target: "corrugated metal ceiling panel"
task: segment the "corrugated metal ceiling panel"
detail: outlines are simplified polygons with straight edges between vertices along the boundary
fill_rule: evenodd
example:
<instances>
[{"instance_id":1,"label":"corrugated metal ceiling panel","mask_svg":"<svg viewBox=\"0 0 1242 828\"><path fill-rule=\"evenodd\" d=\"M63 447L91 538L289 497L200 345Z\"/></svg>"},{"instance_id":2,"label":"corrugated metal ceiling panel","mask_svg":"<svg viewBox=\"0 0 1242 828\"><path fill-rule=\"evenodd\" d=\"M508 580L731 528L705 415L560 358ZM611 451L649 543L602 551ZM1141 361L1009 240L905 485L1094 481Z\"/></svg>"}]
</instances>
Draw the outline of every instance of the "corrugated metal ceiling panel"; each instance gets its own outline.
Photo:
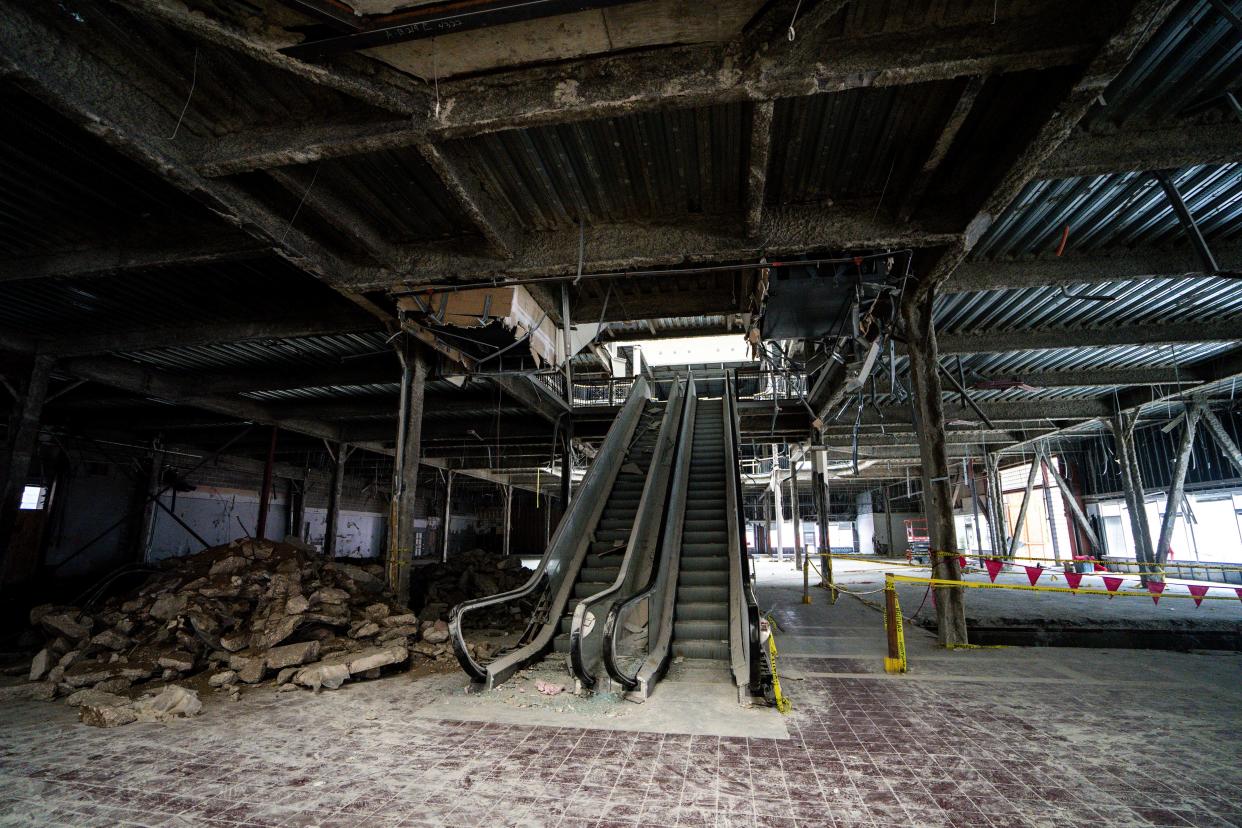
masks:
<instances>
[{"instance_id":1,"label":"corrugated metal ceiling panel","mask_svg":"<svg viewBox=\"0 0 1242 828\"><path fill-rule=\"evenodd\" d=\"M504 199L528 231L573 227L581 216L592 223L695 213L716 213L740 210L744 188L744 168L749 144L750 104L729 104L703 108L654 112L554 126L502 132L456 142L453 148L473 159L479 176L493 192Z\"/></svg>"}]
</instances>

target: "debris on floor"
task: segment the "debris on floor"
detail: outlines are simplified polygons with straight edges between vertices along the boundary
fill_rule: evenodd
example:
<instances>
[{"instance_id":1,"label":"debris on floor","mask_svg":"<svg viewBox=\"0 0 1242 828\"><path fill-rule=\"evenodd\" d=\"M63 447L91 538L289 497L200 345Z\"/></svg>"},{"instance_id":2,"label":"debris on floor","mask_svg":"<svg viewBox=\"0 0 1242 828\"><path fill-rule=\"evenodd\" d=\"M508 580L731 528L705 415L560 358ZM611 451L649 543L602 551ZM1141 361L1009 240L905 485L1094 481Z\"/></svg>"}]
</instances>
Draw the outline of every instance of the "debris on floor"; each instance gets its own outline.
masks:
<instances>
[{"instance_id":1,"label":"debris on floor","mask_svg":"<svg viewBox=\"0 0 1242 828\"><path fill-rule=\"evenodd\" d=\"M420 606L419 619L447 620L452 607L471 598L493 595L520 587L530 578L532 571L523 567L519 557L499 555L478 549L452 554L447 561L417 565L413 571L411 601L414 606ZM524 625L534 607L534 597L525 601L510 602L485 608L465 616L464 623L471 628L487 627L505 629Z\"/></svg>"},{"instance_id":2,"label":"debris on floor","mask_svg":"<svg viewBox=\"0 0 1242 828\"><path fill-rule=\"evenodd\" d=\"M150 704L130 703L128 697L141 689L201 676L201 688L239 699L243 687L270 683L284 690L302 688L317 691L407 668L415 661L450 663L454 655L439 603L428 604L418 616L397 602L386 586L382 566L324 559L308 548L294 543L259 542L244 539L170 561L133 593L109 599L98 609L45 605L32 609L30 620L48 639L30 664L31 696L47 700L68 696L91 725L114 726L137 720L164 720L171 711L194 715L202 704L163 696L181 687L169 683ZM528 574L514 557L497 564L495 556L470 554L448 567L426 567L414 576L432 575L426 594L441 598L475 597L508 588L511 582ZM472 654L485 659L493 646L486 642L470 646ZM83 689L97 695L84 698Z\"/></svg>"}]
</instances>

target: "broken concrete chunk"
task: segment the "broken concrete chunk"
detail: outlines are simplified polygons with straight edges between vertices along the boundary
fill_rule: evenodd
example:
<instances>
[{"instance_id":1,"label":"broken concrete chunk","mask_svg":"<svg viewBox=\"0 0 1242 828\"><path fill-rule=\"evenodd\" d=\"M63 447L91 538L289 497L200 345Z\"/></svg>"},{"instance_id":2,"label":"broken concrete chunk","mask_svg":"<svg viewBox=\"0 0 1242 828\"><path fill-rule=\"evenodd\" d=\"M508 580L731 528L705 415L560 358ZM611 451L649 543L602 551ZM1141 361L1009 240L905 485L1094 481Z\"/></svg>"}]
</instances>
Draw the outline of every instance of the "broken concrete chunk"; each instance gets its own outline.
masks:
<instances>
[{"instance_id":1,"label":"broken concrete chunk","mask_svg":"<svg viewBox=\"0 0 1242 828\"><path fill-rule=\"evenodd\" d=\"M260 682L264 677L266 670L266 665L264 657L256 657L249 658L246 663L238 673L239 680L243 682L252 684Z\"/></svg>"},{"instance_id":2,"label":"broken concrete chunk","mask_svg":"<svg viewBox=\"0 0 1242 828\"><path fill-rule=\"evenodd\" d=\"M174 650L163 653L158 657L157 662L159 666L181 672L188 672L193 670L195 662L194 656L189 653L178 650Z\"/></svg>"},{"instance_id":3,"label":"broken concrete chunk","mask_svg":"<svg viewBox=\"0 0 1242 828\"><path fill-rule=\"evenodd\" d=\"M75 688L93 685L106 680L119 677L134 681L147 678L155 672L154 665L143 663L123 663L101 664L97 662L88 661L75 664L64 672L64 682L70 686Z\"/></svg>"},{"instance_id":4,"label":"broken concrete chunk","mask_svg":"<svg viewBox=\"0 0 1242 828\"><path fill-rule=\"evenodd\" d=\"M220 644L223 649L231 652L235 652L243 649L250 643L250 636L242 632L231 632L220 637Z\"/></svg>"},{"instance_id":5,"label":"broken concrete chunk","mask_svg":"<svg viewBox=\"0 0 1242 828\"><path fill-rule=\"evenodd\" d=\"M133 708L128 705L100 705L84 704L79 707L79 717L81 722L91 726L108 728L126 725L136 721L138 717Z\"/></svg>"},{"instance_id":6,"label":"broken concrete chunk","mask_svg":"<svg viewBox=\"0 0 1242 828\"><path fill-rule=\"evenodd\" d=\"M39 701L50 701L54 699L58 691L58 684L49 680L30 685L30 698Z\"/></svg>"},{"instance_id":7,"label":"broken concrete chunk","mask_svg":"<svg viewBox=\"0 0 1242 828\"><path fill-rule=\"evenodd\" d=\"M351 580L361 589L368 592L381 592L385 586L383 581L360 567L338 561L331 564L332 569Z\"/></svg>"},{"instance_id":8,"label":"broken concrete chunk","mask_svg":"<svg viewBox=\"0 0 1242 828\"><path fill-rule=\"evenodd\" d=\"M348 601L349 595L345 590L331 587L327 587L316 591L310 596L309 601L312 604L318 603L329 604L342 604Z\"/></svg>"},{"instance_id":9,"label":"broken concrete chunk","mask_svg":"<svg viewBox=\"0 0 1242 828\"><path fill-rule=\"evenodd\" d=\"M244 571L249 567L249 563L245 557L237 556L231 556L220 560L211 566L208 573L210 576L233 575Z\"/></svg>"},{"instance_id":10,"label":"broken concrete chunk","mask_svg":"<svg viewBox=\"0 0 1242 828\"><path fill-rule=\"evenodd\" d=\"M236 671L232 670L228 670L216 673L209 677L208 682L209 686L214 687L223 687L230 686L236 683L238 679L238 675Z\"/></svg>"},{"instance_id":11,"label":"broken concrete chunk","mask_svg":"<svg viewBox=\"0 0 1242 828\"><path fill-rule=\"evenodd\" d=\"M146 721L165 721L173 718L195 716L202 710L202 703L199 699L196 692L177 685L168 685L158 695L141 699L133 704L133 709L139 719Z\"/></svg>"},{"instance_id":12,"label":"broken concrete chunk","mask_svg":"<svg viewBox=\"0 0 1242 828\"><path fill-rule=\"evenodd\" d=\"M137 627L137 622L129 616L123 616L115 625L116 632L126 636L130 636Z\"/></svg>"},{"instance_id":13,"label":"broken concrete chunk","mask_svg":"<svg viewBox=\"0 0 1242 828\"><path fill-rule=\"evenodd\" d=\"M282 687L286 685L292 680L299 670L299 667L287 667L279 671L275 680L278 687Z\"/></svg>"},{"instance_id":14,"label":"broken concrete chunk","mask_svg":"<svg viewBox=\"0 0 1242 828\"><path fill-rule=\"evenodd\" d=\"M43 678L52 667L52 655L50 651L45 648L38 653L32 661L29 676L29 681L37 681Z\"/></svg>"},{"instance_id":15,"label":"broken concrete chunk","mask_svg":"<svg viewBox=\"0 0 1242 828\"><path fill-rule=\"evenodd\" d=\"M97 634L91 639L91 643L113 651L119 651L124 650L131 646L132 642L129 638L113 629L109 629Z\"/></svg>"},{"instance_id":16,"label":"broken concrete chunk","mask_svg":"<svg viewBox=\"0 0 1242 828\"><path fill-rule=\"evenodd\" d=\"M118 694L123 692L129 690L132 685L132 680L122 677L117 677L97 683L93 689L100 692L104 692L114 694Z\"/></svg>"},{"instance_id":17,"label":"broken concrete chunk","mask_svg":"<svg viewBox=\"0 0 1242 828\"><path fill-rule=\"evenodd\" d=\"M397 615L389 615L382 619L382 623L386 626L392 627L417 625L418 621L418 617L412 613L404 613Z\"/></svg>"},{"instance_id":18,"label":"broken concrete chunk","mask_svg":"<svg viewBox=\"0 0 1242 828\"><path fill-rule=\"evenodd\" d=\"M303 616L293 615L295 616L283 616L260 631L252 632L251 641L251 646L257 649L264 650L276 646L291 636L303 621Z\"/></svg>"},{"instance_id":19,"label":"broken concrete chunk","mask_svg":"<svg viewBox=\"0 0 1242 828\"><path fill-rule=\"evenodd\" d=\"M297 615L306 612L309 607L309 600L305 597L301 595L295 595L286 600L285 613L292 615Z\"/></svg>"},{"instance_id":20,"label":"broken concrete chunk","mask_svg":"<svg viewBox=\"0 0 1242 828\"><path fill-rule=\"evenodd\" d=\"M284 683L277 688L278 692L285 692L294 691L298 690L298 685L294 683Z\"/></svg>"},{"instance_id":21,"label":"broken concrete chunk","mask_svg":"<svg viewBox=\"0 0 1242 828\"><path fill-rule=\"evenodd\" d=\"M291 644L273 648L266 653L267 666L273 669L279 669L301 665L313 661L319 657L320 647L320 641L310 641L306 642Z\"/></svg>"},{"instance_id":22,"label":"broken concrete chunk","mask_svg":"<svg viewBox=\"0 0 1242 828\"><path fill-rule=\"evenodd\" d=\"M128 698L95 689L82 689L74 692L65 699L65 703L70 706L79 707L83 705L102 706L129 706L130 702Z\"/></svg>"},{"instance_id":23,"label":"broken concrete chunk","mask_svg":"<svg viewBox=\"0 0 1242 828\"><path fill-rule=\"evenodd\" d=\"M364 616L369 620L377 622L381 621L390 615L390 609L386 604L380 603L375 603L368 606L364 609Z\"/></svg>"},{"instance_id":24,"label":"broken concrete chunk","mask_svg":"<svg viewBox=\"0 0 1242 828\"><path fill-rule=\"evenodd\" d=\"M61 635L73 641L77 641L87 638L90 634L89 624L82 623L76 613L65 611L49 612L40 616L39 623L54 635Z\"/></svg>"},{"instance_id":25,"label":"broken concrete chunk","mask_svg":"<svg viewBox=\"0 0 1242 828\"><path fill-rule=\"evenodd\" d=\"M369 670L405 661L408 657L408 651L404 646L396 645L369 648L344 657L338 656L331 659L335 661L344 658L351 675L367 672Z\"/></svg>"},{"instance_id":26,"label":"broken concrete chunk","mask_svg":"<svg viewBox=\"0 0 1242 828\"><path fill-rule=\"evenodd\" d=\"M431 626L424 629L422 635L423 639L429 643L434 644L439 644L447 642L450 636L447 625L442 621L438 621Z\"/></svg>"},{"instance_id":27,"label":"broken concrete chunk","mask_svg":"<svg viewBox=\"0 0 1242 828\"><path fill-rule=\"evenodd\" d=\"M380 628L378 624L372 621L368 621L356 627L350 634L352 638L364 638L371 637L377 634Z\"/></svg>"},{"instance_id":28,"label":"broken concrete chunk","mask_svg":"<svg viewBox=\"0 0 1242 828\"><path fill-rule=\"evenodd\" d=\"M329 664L319 663L301 669L294 678L297 683L316 691L322 688L337 689L349 678L350 672L346 664Z\"/></svg>"},{"instance_id":29,"label":"broken concrete chunk","mask_svg":"<svg viewBox=\"0 0 1242 828\"><path fill-rule=\"evenodd\" d=\"M174 593L167 593L157 598L150 608L149 613L152 617L164 621L168 621L174 619L184 611L187 603L187 598L184 594Z\"/></svg>"}]
</instances>

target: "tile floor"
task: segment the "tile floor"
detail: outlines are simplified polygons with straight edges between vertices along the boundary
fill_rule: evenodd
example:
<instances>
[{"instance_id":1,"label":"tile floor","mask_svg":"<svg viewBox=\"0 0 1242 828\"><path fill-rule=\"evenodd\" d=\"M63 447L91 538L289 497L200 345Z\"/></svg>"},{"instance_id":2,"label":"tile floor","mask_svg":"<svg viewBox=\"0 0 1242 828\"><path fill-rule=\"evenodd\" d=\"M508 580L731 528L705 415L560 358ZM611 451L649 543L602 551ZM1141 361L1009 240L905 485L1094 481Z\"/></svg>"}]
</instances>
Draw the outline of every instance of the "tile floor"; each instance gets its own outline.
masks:
<instances>
[{"instance_id":1,"label":"tile floor","mask_svg":"<svg viewBox=\"0 0 1242 828\"><path fill-rule=\"evenodd\" d=\"M202 717L173 725L133 725L112 731L84 727L61 705L9 701L0 706L0 824L87 826L675 826L1242 826L1242 657L1157 652L1005 649L947 653L934 649L923 632L910 631L911 674L894 678L877 671L882 645L878 614L849 597L830 608L821 592L809 608L799 604L800 575L768 564L761 572L760 599L778 618L786 690L796 705L787 722L790 739L758 739L425 719L418 709L438 699L433 681L394 677L315 696L254 692L238 703L214 700Z\"/></svg>"}]
</instances>

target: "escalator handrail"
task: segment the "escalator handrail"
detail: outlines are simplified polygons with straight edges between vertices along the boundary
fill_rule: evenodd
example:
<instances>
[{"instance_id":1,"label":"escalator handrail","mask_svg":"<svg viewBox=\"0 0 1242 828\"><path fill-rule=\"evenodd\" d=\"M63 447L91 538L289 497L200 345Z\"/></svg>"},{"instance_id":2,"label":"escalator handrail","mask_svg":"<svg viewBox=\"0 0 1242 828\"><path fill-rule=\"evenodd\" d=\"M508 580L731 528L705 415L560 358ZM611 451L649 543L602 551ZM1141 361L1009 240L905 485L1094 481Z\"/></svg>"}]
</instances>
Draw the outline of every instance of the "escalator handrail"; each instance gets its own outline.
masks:
<instances>
[{"instance_id":1,"label":"escalator handrail","mask_svg":"<svg viewBox=\"0 0 1242 828\"><path fill-rule=\"evenodd\" d=\"M631 576L631 568L638 565L642 556L639 551L645 543L658 544L658 531L662 524L667 495L668 470L671 466L680 432L680 415L685 401L681 383L675 378L671 387L642 492L617 576L606 588L582 599L575 608L570 627L569 659L572 672L584 688L591 689L597 685L597 678L582 649L591 632L583 632L586 616L590 608L616 595L621 591Z\"/></svg>"},{"instance_id":2,"label":"escalator handrail","mask_svg":"<svg viewBox=\"0 0 1242 828\"><path fill-rule=\"evenodd\" d=\"M758 604L753 593L745 534L745 522L740 467L735 453L740 442L740 416L736 402L733 377L725 379L724 392L726 425L729 430L729 439L725 441L726 480L731 483L726 492L729 507L729 536L731 601L730 616L734 626L730 633L732 669L736 680L741 685L739 673L746 668L746 683L752 693L758 689L759 622L760 618ZM736 585L737 593L731 593Z\"/></svg>"},{"instance_id":3,"label":"escalator handrail","mask_svg":"<svg viewBox=\"0 0 1242 828\"><path fill-rule=\"evenodd\" d=\"M569 557L577 546L584 550L583 540L589 533L578 526L601 505L599 501L610 489L624 458L624 452L637 425L649 391L645 378L640 377L634 382L627 399L588 470L576 498L572 500L568 511L563 515L536 569L522 586L496 595L465 601L453 607L449 616L449 631L455 654L464 671L476 682L486 682L491 666L480 665L469 653L464 636L462 620L468 613L529 596L541 587L552 559L559 557ZM559 624L560 614L556 607L550 607L548 622Z\"/></svg>"},{"instance_id":4,"label":"escalator handrail","mask_svg":"<svg viewBox=\"0 0 1242 828\"><path fill-rule=\"evenodd\" d=\"M648 655L631 676L625 674L617 661L617 644L619 620L631 607L652 595L663 579L666 587L671 583L675 594L681 533L684 522L684 508L675 508L673 501L687 487L692 447L694 419L697 397L693 376L687 379L672 478L665 497L663 528L660 544L655 551L656 561L647 583L631 597L617 599L609 609L602 631L602 649L605 668L611 678L627 691L639 687L638 675L651 664L653 673L658 674L667 666L671 637L668 633L671 628L662 618L658 628L649 612L648 619ZM651 637L653 628L659 632L658 638ZM666 607L671 603L666 595Z\"/></svg>"}]
</instances>

